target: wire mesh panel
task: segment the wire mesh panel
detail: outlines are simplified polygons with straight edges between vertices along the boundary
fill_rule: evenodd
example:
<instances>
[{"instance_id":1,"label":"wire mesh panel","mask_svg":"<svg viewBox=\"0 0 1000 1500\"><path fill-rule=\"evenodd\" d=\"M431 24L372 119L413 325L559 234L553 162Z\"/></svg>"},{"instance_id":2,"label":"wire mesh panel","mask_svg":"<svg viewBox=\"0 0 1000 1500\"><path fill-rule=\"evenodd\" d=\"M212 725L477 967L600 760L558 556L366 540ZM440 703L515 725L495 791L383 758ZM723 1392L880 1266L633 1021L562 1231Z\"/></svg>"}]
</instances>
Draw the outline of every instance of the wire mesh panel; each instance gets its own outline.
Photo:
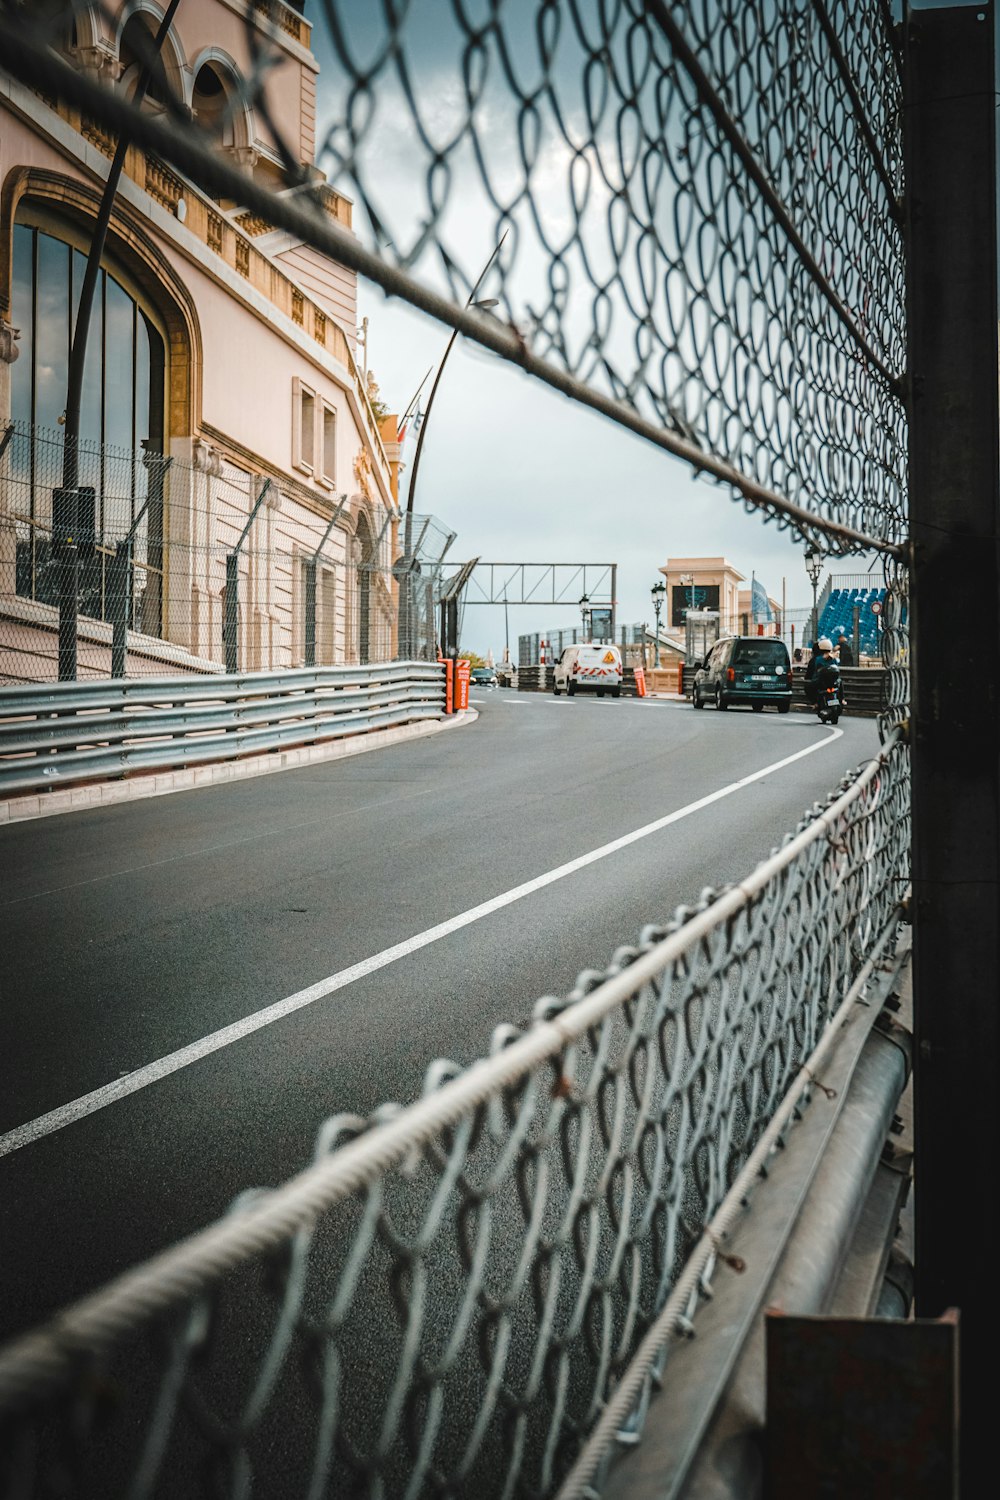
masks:
<instances>
[{"instance_id":1,"label":"wire mesh panel","mask_svg":"<svg viewBox=\"0 0 1000 1500\"><path fill-rule=\"evenodd\" d=\"M8 429L0 458L0 680L10 682L56 679L59 667L58 615L68 587L74 599L79 678L228 671L435 658L434 599L439 562L454 536L434 516L414 516L406 570L399 566L401 526L391 512L378 513L335 495L329 519L286 501L280 483L216 458L210 465L92 442L78 444L81 491L90 507L77 528L78 573L68 581L57 540L64 443L60 431L14 424ZM400 578L416 580L401 605Z\"/></svg>"}]
</instances>

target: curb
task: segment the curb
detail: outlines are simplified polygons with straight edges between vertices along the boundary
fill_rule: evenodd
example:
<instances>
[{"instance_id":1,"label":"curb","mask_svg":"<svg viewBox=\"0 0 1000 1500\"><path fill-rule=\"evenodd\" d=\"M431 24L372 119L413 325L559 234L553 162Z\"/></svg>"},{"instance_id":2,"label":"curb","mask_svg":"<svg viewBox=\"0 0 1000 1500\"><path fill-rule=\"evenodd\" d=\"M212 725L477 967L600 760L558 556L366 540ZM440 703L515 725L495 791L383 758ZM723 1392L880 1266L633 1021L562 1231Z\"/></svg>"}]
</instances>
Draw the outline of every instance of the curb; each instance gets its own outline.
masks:
<instances>
[{"instance_id":1,"label":"curb","mask_svg":"<svg viewBox=\"0 0 1000 1500\"><path fill-rule=\"evenodd\" d=\"M413 723L370 732L359 737L250 756L244 760L228 761L170 771L141 774L128 778L21 796L0 802L0 826L66 813L111 805L228 783L352 756L435 734L476 721L479 712L469 709L438 721Z\"/></svg>"}]
</instances>

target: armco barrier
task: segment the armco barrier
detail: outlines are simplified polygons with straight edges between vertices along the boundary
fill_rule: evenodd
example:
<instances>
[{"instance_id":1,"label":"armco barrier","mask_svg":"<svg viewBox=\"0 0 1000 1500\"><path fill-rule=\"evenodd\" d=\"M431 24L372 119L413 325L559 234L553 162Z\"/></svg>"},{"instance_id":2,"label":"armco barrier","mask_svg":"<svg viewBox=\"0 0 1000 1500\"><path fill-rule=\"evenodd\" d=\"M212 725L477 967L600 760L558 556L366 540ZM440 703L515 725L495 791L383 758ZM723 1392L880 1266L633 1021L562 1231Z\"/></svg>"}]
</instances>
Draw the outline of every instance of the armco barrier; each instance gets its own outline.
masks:
<instances>
[{"instance_id":1,"label":"armco barrier","mask_svg":"<svg viewBox=\"0 0 1000 1500\"><path fill-rule=\"evenodd\" d=\"M437 663L401 663L192 678L153 678L87 683L41 684L0 691L0 796L153 770L210 763L382 729L422 719L437 719L445 713L444 671Z\"/></svg>"}]
</instances>

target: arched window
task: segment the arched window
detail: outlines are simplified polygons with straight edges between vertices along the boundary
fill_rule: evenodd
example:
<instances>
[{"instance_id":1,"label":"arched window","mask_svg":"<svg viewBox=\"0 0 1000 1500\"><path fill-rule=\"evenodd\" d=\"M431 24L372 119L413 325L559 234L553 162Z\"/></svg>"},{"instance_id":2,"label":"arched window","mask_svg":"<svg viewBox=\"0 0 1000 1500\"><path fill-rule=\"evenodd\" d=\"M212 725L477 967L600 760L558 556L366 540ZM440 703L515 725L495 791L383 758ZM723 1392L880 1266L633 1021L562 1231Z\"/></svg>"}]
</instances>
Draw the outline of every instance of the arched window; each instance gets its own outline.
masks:
<instances>
[{"instance_id":1,"label":"arched window","mask_svg":"<svg viewBox=\"0 0 1000 1500\"><path fill-rule=\"evenodd\" d=\"M137 611L133 622L148 633L159 634L163 547L162 460L164 433L165 341L156 323L117 276L105 266L100 272L87 348L81 417L80 484L94 486L97 552L81 569L81 613L107 618L107 565L116 543L134 530ZM69 354L86 261L84 250L35 223L17 222L13 234L12 320L21 331L20 356L11 368L11 415L19 434L11 455L11 476L17 483L17 594L52 604L58 601L57 566L51 550L52 490L61 484L63 457L62 427L67 395Z\"/></svg>"},{"instance_id":2,"label":"arched window","mask_svg":"<svg viewBox=\"0 0 1000 1500\"><path fill-rule=\"evenodd\" d=\"M169 86L163 55L154 49L155 18L145 13L138 12L129 17L123 29L119 45L120 87L129 95L133 94L145 63L152 62L151 73L143 106L148 109L162 108L166 102Z\"/></svg>"},{"instance_id":3,"label":"arched window","mask_svg":"<svg viewBox=\"0 0 1000 1500\"><path fill-rule=\"evenodd\" d=\"M232 147L236 143L233 117L226 82L220 70L213 63L205 63L199 69L195 79L192 102L195 119L200 126L214 136L219 145Z\"/></svg>"}]
</instances>

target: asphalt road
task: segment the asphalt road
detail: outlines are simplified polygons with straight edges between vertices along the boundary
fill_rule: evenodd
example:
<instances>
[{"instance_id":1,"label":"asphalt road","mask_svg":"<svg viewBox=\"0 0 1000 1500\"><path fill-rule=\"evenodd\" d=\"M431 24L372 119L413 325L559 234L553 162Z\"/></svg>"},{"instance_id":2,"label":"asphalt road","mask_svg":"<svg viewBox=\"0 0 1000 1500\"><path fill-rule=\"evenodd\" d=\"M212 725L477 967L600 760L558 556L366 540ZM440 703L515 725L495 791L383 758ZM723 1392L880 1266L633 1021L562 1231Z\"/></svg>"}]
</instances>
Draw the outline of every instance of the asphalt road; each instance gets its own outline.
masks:
<instances>
[{"instance_id":1,"label":"asphalt road","mask_svg":"<svg viewBox=\"0 0 1000 1500\"><path fill-rule=\"evenodd\" d=\"M877 748L871 721L843 720L839 736L805 716L704 711L668 702L552 698L490 690L473 696L481 718L470 726L354 759L0 829L0 1137L354 965L362 971L337 990L126 1096L0 1156L1 1338L19 1331L143 1257L216 1217L246 1187L280 1182L309 1161L318 1123L341 1109L366 1114L386 1099L412 1099L432 1058L472 1059L486 1051L494 1025L526 1019L537 996L568 991L581 968L600 966L647 921L664 921L679 903L746 873L777 844L810 804ZM637 840L367 972L365 960L812 746L811 752Z\"/></svg>"}]
</instances>

